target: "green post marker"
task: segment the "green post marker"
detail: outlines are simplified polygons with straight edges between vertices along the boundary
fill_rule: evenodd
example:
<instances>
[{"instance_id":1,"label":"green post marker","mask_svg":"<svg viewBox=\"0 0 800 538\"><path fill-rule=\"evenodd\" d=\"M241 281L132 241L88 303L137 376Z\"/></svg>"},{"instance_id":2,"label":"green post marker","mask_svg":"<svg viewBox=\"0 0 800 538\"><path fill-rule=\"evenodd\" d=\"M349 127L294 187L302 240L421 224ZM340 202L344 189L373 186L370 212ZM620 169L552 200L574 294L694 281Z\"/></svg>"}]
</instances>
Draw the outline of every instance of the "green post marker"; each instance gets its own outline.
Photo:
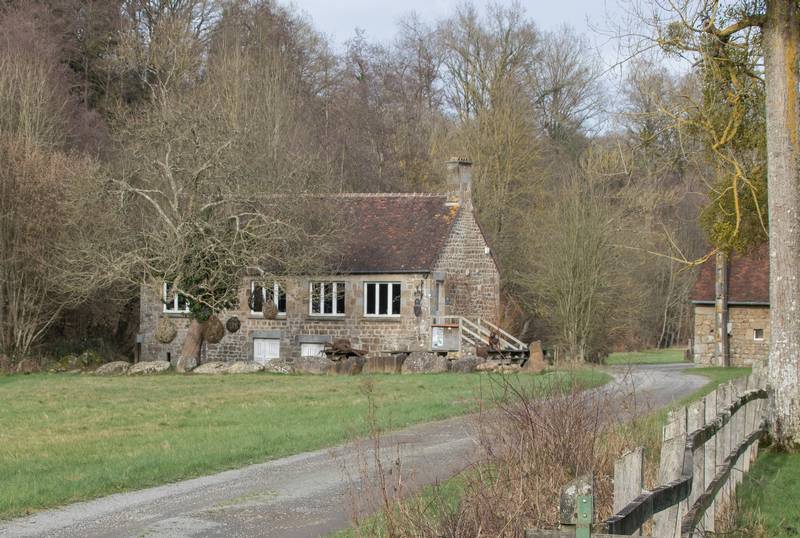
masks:
<instances>
[{"instance_id":1,"label":"green post marker","mask_svg":"<svg viewBox=\"0 0 800 538\"><path fill-rule=\"evenodd\" d=\"M577 515L576 538L590 538L591 534L591 525L593 517L593 499L592 495L580 495L577 499Z\"/></svg>"}]
</instances>

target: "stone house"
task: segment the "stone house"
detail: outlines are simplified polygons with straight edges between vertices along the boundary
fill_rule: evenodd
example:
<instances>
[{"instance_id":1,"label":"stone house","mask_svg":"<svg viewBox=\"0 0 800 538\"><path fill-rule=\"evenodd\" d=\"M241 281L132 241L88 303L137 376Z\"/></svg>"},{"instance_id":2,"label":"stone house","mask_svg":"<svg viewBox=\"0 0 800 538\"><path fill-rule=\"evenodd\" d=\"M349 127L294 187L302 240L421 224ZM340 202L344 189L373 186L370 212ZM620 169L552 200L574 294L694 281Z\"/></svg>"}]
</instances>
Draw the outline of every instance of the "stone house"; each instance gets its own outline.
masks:
<instances>
[{"instance_id":1,"label":"stone house","mask_svg":"<svg viewBox=\"0 0 800 538\"><path fill-rule=\"evenodd\" d=\"M692 348L694 361L701 364L716 365L747 366L766 361L768 353L770 333L769 318L769 261L767 244L747 254L720 255L705 262L700 268L690 297L694 312L694 328Z\"/></svg>"},{"instance_id":2,"label":"stone house","mask_svg":"<svg viewBox=\"0 0 800 538\"><path fill-rule=\"evenodd\" d=\"M339 194L330 196L330 202L342 211L346 225L340 236L342 258L328 274L288 276L271 283L246 278L239 293L239 308L217 316L223 323L235 316L241 327L234 333L227 331L220 343L204 345L202 361L256 360L263 363L275 358L288 359L321 354L325 344L340 338L348 339L353 347L375 354L418 351L460 351L466 335L454 342L444 336L461 330L461 322L491 327L498 322L500 277L497 263L474 214L471 199L470 162L456 160L448 162L450 194ZM176 360L188 325L186 302L179 295L167 304L167 284L162 285L160 296L151 286L142 287L138 352L143 360ZM153 334L162 315L175 319L179 335L169 344L158 343ZM272 301L278 314L267 320L261 309L264 301Z\"/></svg>"}]
</instances>

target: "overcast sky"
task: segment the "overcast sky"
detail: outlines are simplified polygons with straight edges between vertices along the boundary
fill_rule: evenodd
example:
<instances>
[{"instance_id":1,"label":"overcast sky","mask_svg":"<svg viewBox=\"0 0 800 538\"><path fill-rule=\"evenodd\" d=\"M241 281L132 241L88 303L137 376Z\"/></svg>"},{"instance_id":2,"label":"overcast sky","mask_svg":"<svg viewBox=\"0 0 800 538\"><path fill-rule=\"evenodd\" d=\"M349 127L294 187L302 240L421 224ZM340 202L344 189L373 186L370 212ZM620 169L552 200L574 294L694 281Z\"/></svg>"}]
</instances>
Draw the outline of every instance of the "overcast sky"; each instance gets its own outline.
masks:
<instances>
[{"instance_id":1,"label":"overcast sky","mask_svg":"<svg viewBox=\"0 0 800 538\"><path fill-rule=\"evenodd\" d=\"M425 22L432 22L452 14L462 0L399 0L395 1L375 0L293 0L293 4L312 19L316 28L329 36L337 47L354 35L356 28L364 29L368 40L386 42L392 39L399 19L411 12L416 12ZM603 48L603 56L612 61L613 47L605 43L607 39L592 32L591 26L606 26L606 13L617 14L619 10L617 0L519 0L529 17L533 19L541 30L552 30L566 24L587 35L597 46ZM483 6L486 2L474 1L475 6ZM510 4L512 0L500 0L501 4Z\"/></svg>"}]
</instances>

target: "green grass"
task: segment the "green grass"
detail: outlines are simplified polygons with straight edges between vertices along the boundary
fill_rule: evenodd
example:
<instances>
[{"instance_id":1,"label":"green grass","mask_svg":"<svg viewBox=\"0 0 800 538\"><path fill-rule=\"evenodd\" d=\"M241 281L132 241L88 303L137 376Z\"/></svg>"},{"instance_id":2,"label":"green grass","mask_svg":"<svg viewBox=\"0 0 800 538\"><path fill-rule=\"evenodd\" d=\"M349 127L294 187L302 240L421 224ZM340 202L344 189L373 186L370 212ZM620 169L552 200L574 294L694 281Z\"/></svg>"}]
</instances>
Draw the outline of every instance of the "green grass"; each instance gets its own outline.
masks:
<instances>
[{"instance_id":1,"label":"green grass","mask_svg":"<svg viewBox=\"0 0 800 538\"><path fill-rule=\"evenodd\" d=\"M677 363L684 362L684 348L668 348L666 349L656 349L639 352L620 352L610 354L606 359L605 363L609 365L654 364L658 364Z\"/></svg>"},{"instance_id":2,"label":"green grass","mask_svg":"<svg viewBox=\"0 0 800 538\"><path fill-rule=\"evenodd\" d=\"M767 450L761 454L737 490L737 495L736 536L763 537L800 537L800 454Z\"/></svg>"},{"instance_id":3,"label":"green grass","mask_svg":"<svg viewBox=\"0 0 800 538\"><path fill-rule=\"evenodd\" d=\"M487 389L486 375L285 376L265 374L216 376L210 377L171 375L144 377L106 377L41 374L0 378L0 518L10 518L44 508L118 492L155 485L328 446L366 433L368 401L364 384L372 383L381 427L394 428L475 411L482 391ZM519 381L551 385L553 380L569 381L566 373L552 373L538 376L520 375ZM599 371L578 372L578 380L588 386L603 384L609 377Z\"/></svg>"}]
</instances>

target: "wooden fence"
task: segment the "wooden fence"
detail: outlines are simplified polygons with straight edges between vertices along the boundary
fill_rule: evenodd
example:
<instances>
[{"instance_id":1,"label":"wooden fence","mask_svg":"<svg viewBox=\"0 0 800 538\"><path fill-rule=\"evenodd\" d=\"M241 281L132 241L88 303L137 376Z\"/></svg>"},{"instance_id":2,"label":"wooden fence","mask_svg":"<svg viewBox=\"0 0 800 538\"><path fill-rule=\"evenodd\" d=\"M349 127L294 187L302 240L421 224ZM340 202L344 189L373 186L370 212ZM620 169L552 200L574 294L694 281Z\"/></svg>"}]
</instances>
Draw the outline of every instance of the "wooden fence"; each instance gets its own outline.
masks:
<instances>
[{"instance_id":1,"label":"wooden fence","mask_svg":"<svg viewBox=\"0 0 800 538\"><path fill-rule=\"evenodd\" d=\"M766 432L765 418L767 393L762 372L755 372L749 376L720 386L706 397L686 407L671 411L664 429L658 478L660 485L650 492L643 489L643 448L638 448L623 455L615 464L613 515L603 523L605 534L593 536L641 535L644 524L653 519L652 533L655 538L694 538L714 531L717 511L732 499L737 487L757 455L758 441ZM570 514L575 524L579 523L562 494L562 524L568 523ZM552 532L528 530L525 537L556 536ZM591 484L591 477L579 477L577 484ZM576 530L563 531L558 536L576 536ZM565 492L580 490L572 483L565 487ZM582 488L589 491L591 486L587 485Z\"/></svg>"}]
</instances>

